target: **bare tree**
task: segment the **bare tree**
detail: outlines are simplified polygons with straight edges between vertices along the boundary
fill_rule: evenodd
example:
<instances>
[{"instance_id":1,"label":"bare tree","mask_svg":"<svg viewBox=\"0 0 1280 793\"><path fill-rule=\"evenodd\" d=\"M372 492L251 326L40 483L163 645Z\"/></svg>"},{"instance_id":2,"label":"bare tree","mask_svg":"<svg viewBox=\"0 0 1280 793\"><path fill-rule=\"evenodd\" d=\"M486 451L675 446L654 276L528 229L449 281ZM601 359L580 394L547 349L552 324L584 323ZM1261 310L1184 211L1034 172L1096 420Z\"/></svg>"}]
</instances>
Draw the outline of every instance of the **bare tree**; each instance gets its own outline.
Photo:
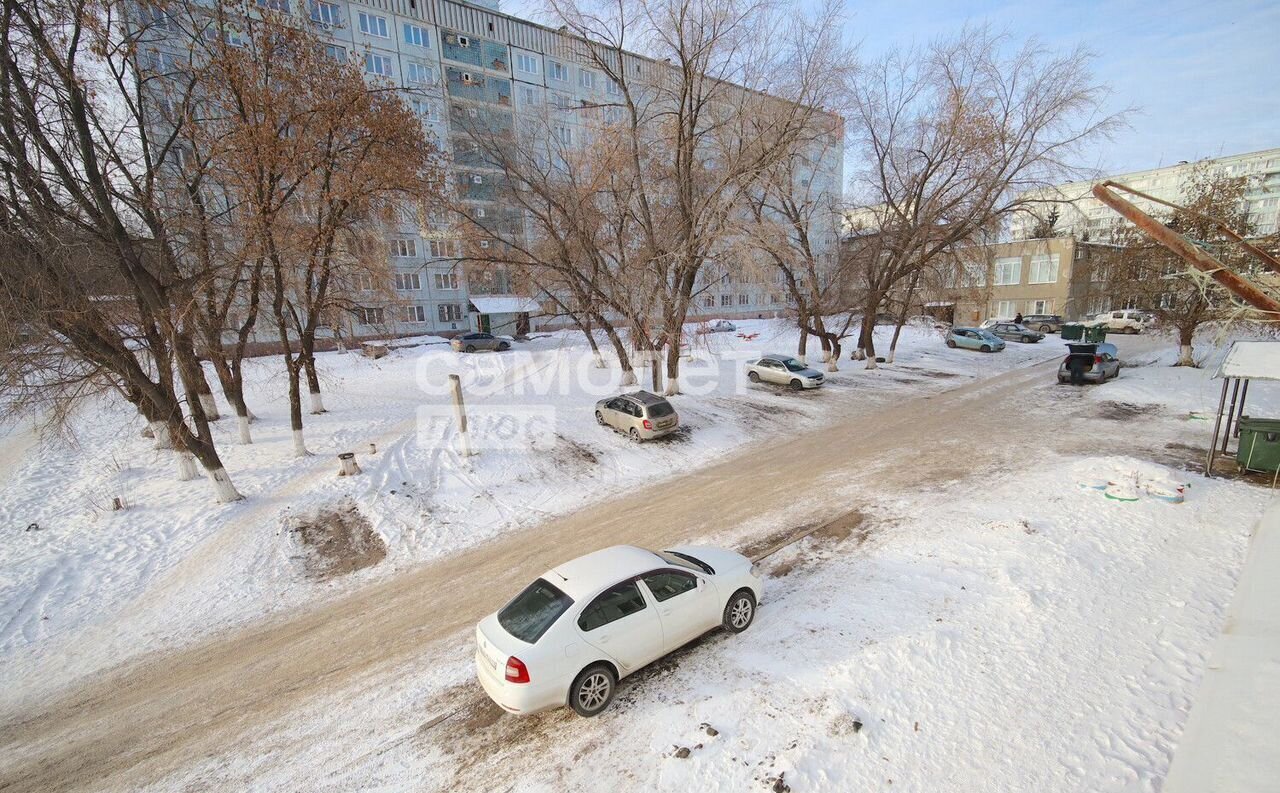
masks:
<instances>
[{"instance_id":1,"label":"bare tree","mask_svg":"<svg viewBox=\"0 0 1280 793\"><path fill-rule=\"evenodd\" d=\"M200 73L204 90L200 133L217 160L218 190L226 197L230 213L246 242L231 277L246 275L246 318L239 327L237 342L252 328L262 287L270 289L270 313L288 376L291 430L297 455L307 454L303 436L302 380L307 382L312 412L324 411L315 359L317 337L334 311L346 307L345 297L364 280L386 283L391 276L385 231L404 220L403 206L415 206L438 195L442 187L437 148L427 142L419 120L393 85L367 85L357 66L331 58L310 31L271 11L252 17L235 13L235 6L221 6L210 23L220 31ZM222 328L213 326L222 306L210 312L209 335L221 335Z\"/></svg>"},{"instance_id":2,"label":"bare tree","mask_svg":"<svg viewBox=\"0 0 1280 793\"><path fill-rule=\"evenodd\" d=\"M1250 316L1219 284L1125 221L1118 221L1111 231L1110 245L1101 248L1091 265L1102 268L1113 294L1120 296L1125 304L1146 310L1156 316L1161 326L1176 333L1180 352L1175 366L1195 366L1193 344L1196 331L1204 323ZM1217 259L1239 271L1251 267L1256 261L1219 229L1218 220L1246 237L1254 232L1243 199L1249 185L1249 177L1233 177L1204 163L1197 164L1182 187L1181 202L1183 209L1167 211L1160 216L1167 226L1208 249Z\"/></svg>"},{"instance_id":3,"label":"bare tree","mask_svg":"<svg viewBox=\"0 0 1280 793\"><path fill-rule=\"evenodd\" d=\"M187 309L195 303L189 273L180 260L180 245L170 231L170 220L183 209L172 205L167 173L182 166L176 130L154 123L147 83L163 80L182 101L191 101L194 83L179 57L147 51L146 27L127 24L138 6L121 2L5 2L0 20L6 46L0 58L0 176L0 216L6 248L29 250L24 266L5 272L6 317L24 316L81 369L94 372L130 398L150 421L163 422L182 460L194 458L207 473L221 502L240 498L216 450L200 399L182 399L176 384L189 396L207 390ZM86 241L99 257L73 266L63 257L46 255L74 241ZM109 310L93 299L96 280L120 285Z\"/></svg>"},{"instance_id":4,"label":"bare tree","mask_svg":"<svg viewBox=\"0 0 1280 793\"><path fill-rule=\"evenodd\" d=\"M1032 206L1024 192L1081 173L1077 164L1087 146L1112 133L1122 121L1124 113L1107 115L1101 108L1107 91L1089 74L1090 55L1079 49L1061 54L1049 53L1033 40L1010 52L1008 40L984 28L967 28L954 36L940 39L923 48L892 52L863 69L855 90L853 128L867 167L855 179L866 218L876 234L879 255L865 258L860 277L865 296L857 357L866 356L868 369L875 366L874 325L888 295L905 279L912 279L955 245L998 233L1007 218Z\"/></svg>"}]
</instances>

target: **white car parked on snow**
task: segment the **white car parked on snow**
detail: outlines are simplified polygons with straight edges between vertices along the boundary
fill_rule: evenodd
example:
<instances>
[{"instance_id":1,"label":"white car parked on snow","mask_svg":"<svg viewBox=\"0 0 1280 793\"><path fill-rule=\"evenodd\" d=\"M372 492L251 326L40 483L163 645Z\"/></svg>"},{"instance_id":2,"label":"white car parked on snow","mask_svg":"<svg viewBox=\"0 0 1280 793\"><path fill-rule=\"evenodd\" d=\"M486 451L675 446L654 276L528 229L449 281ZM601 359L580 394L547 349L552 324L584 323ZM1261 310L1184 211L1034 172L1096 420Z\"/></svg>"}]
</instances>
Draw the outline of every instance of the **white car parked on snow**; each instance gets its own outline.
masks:
<instances>
[{"instance_id":1,"label":"white car parked on snow","mask_svg":"<svg viewBox=\"0 0 1280 793\"><path fill-rule=\"evenodd\" d=\"M582 716L595 716L611 702L619 680L718 626L738 634L752 623L762 586L749 559L734 552L717 548L683 547L657 552L630 546L614 546L562 564L537 579L499 611L483 619L476 628L478 678L486 693L505 710L522 715L567 704Z\"/></svg>"},{"instance_id":2,"label":"white car parked on snow","mask_svg":"<svg viewBox=\"0 0 1280 793\"><path fill-rule=\"evenodd\" d=\"M1095 327L1103 327L1112 332L1135 334L1142 333L1147 327L1148 321L1146 313L1140 310L1126 309L1101 313L1085 324Z\"/></svg>"},{"instance_id":3,"label":"white car parked on snow","mask_svg":"<svg viewBox=\"0 0 1280 793\"><path fill-rule=\"evenodd\" d=\"M780 354L767 354L755 360L748 361L745 365L748 378L752 383L767 382L788 386L796 390L818 388L824 383L824 376L821 372L809 367L794 357Z\"/></svg>"}]
</instances>

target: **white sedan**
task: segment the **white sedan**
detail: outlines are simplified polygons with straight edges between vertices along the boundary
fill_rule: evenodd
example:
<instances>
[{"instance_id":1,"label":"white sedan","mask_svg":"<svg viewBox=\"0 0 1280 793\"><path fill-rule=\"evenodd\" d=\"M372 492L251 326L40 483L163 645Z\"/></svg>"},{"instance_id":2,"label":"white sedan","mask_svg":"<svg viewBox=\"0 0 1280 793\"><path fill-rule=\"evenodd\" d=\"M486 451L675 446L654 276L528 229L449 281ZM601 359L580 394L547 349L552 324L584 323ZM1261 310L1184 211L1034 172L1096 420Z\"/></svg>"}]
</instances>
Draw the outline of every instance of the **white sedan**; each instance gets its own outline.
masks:
<instances>
[{"instance_id":1,"label":"white sedan","mask_svg":"<svg viewBox=\"0 0 1280 793\"><path fill-rule=\"evenodd\" d=\"M737 634L752 624L762 585L749 559L729 550L687 546L656 552L630 546L613 546L562 564L535 580L501 610L485 618L476 628L478 679L488 695L506 711L522 715L567 704L582 716L596 716L611 702L619 680L718 626Z\"/></svg>"},{"instance_id":2,"label":"white sedan","mask_svg":"<svg viewBox=\"0 0 1280 793\"><path fill-rule=\"evenodd\" d=\"M817 388L823 385L825 375L791 356L780 354L766 354L758 359L747 361L745 367L748 378L752 383L766 382L785 385L795 390Z\"/></svg>"}]
</instances>

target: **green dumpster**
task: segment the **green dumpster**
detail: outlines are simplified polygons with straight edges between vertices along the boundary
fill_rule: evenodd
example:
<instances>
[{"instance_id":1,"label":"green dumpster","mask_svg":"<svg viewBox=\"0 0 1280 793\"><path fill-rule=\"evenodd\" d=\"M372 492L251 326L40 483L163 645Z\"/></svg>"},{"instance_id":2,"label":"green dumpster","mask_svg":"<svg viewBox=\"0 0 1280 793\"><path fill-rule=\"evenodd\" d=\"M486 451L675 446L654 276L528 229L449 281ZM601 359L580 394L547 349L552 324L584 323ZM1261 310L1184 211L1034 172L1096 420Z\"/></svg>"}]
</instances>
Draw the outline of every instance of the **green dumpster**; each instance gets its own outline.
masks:
<instances>
[{"instance_id":1,"label":"green dumpster","mask_svg":"<svg viewBox=\"0 0 1280 793\"><path fill-rule=\"evenodd\" d=\"M1064 323L1061 329L1061 334L1060 338L1064 341L1079 341L1083 340L1084 332L1085 329L1083 325L1078 323Z\"/></svg>"},{"instance_id":2,"label":"green dumpster","mask_svg":"<svg viewBox=\"0 0 1280 793\"><path fill-rule=\"evenodd\" d=\"M1088 343L1101 343L1105 342L1107 331L1106 327L1098 326L1089 326L1084 328L1084 340Z\"/></svg>"},{"instance_id":3,"label":"green dumpster","mask_svg":"<svg viewBox=\"0 0 1280 793\"><path fill-rule=\"evenodd\" d=\"M1239 441L1236 454L1237 462L1246 469L1256 471L1275 472L1280 470L1280 419L1273 419L1242 417L1239 423Z\"/></svg>"}]
</instances>

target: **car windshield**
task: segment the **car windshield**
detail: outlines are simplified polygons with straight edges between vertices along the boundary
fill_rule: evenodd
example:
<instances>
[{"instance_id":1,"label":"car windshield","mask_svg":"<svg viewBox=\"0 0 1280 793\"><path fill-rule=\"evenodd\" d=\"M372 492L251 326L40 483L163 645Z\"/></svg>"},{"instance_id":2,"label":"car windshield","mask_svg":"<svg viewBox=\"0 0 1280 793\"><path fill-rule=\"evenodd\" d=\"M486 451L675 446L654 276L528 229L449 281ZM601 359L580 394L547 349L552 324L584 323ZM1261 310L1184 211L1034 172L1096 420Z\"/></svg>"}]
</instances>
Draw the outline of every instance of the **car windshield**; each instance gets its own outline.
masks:
<instances>
[{"instance_id":1,"label":"car windshield","mask_svg":"<svg viewBox=\"0 0 1280 793\"><path fill-rule=\"evenodd\" d=\"M655 418L661 418L674 414L674 409L669 402L664 401L658 403L652 404L647 407L648 417Z\"/></svg>"},{"instance_id":2,"label":"car windshield","mask_svg":"<svg viewBox=\"0 0 1280 793\"><path fill-rule=\"evenodd\" d=\"M807 367L797 360L793 358L789 358L782 361L784 365L789 371L798 372L805 370Z\"/></svg>"},{"instance_id":3,"label":"car windshield","mask_svg":"<svg viewBox=\"0 0 1280 793\"><path fill-rule=\"evenodd\" d=\"M539 578L523 591L498 613L498 620L501 627L514 637L529 644L534 644L572 604L573 600L547 581Z\"/></svg>"},{"instance_id":4,"label":"car windshield","mask_svg":"<svg viewBox=\"0 0 1280 793\"><path fill-rule=\"evenodd\" d=\"M690 555L672 551L659 551L655 554L670 564L705 573L709 575L714 575L714 570L710 566L698 559Z\"/></svg>"}]
</instances>

